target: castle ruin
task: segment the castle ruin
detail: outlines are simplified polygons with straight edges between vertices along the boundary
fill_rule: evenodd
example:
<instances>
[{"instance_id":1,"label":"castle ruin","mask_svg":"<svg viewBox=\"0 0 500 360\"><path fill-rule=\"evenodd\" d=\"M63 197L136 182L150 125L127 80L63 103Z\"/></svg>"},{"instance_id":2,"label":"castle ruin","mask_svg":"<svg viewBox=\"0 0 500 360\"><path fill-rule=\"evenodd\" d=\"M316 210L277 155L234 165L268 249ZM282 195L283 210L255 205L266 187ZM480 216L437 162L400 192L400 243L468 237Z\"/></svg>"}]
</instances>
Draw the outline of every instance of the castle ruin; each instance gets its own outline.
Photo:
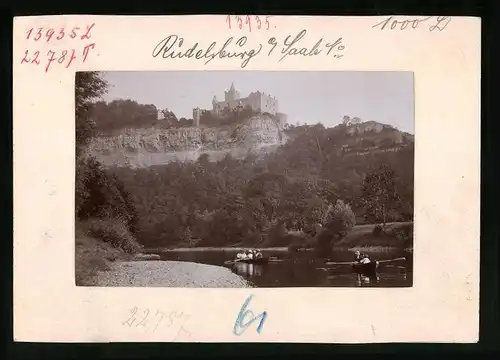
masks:
<instances>
[{"instance_id":1,"label":"castle ruin","mask_svg":"<svg viewBox=\"0 0 500 360\"><path fill-rule=\"evenodd\" d=\"M240 92L236 90L234 83L232 83L229 90L224 92L225 93L225 97L224 101L219 101L215 95L212 101L212 108L210 111L215 117L224 117L224 114L229 111L241 108L250 108L254 111L262 113L268 113L276 117L281 122L286 122L286 115L279 112L278 100L273 96L258 91L250 93L247 97L241 97ZM195 126L199 126L202 110L196 107L193 111L193 121Z\"/></svg>"}]
</instances>

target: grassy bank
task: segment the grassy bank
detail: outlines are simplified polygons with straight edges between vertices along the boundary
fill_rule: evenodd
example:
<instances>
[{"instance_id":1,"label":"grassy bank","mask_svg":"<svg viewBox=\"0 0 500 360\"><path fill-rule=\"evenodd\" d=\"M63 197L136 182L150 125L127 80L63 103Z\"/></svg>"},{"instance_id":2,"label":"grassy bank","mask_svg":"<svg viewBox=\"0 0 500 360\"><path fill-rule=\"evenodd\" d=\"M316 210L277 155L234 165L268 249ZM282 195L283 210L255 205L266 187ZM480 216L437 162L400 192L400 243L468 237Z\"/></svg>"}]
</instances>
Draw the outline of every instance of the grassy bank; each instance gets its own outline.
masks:
<instances>
[{"instance_id":1,"label":"grassy bank","mask_svg":"<svg viewBox=\"0 0 500 360\"><path fill-rule=\"evenodd\" d=\"M397 249L411 251L413 247L413 226L412 222L394 222L392 223L387 223L384 229L377 232L375 229L379 224L367 224L354 226L352 230L341 240L335 244L334 249L341 250L356 250L374 252L384 252ZM224 247L198 247L158 248L144 250L144 253L179 252L224 252L233 253L244 250L249 247L233 246L226 246ZM296 232L288 232L289 238L295 237L303 242L305 247L314 246L309 240L315 240L304 233L295 231ZM289 247L262 247L259 248L266 252L285 252L289 251Z\"/></svg>"},{"instance_id":2,"label":"grassy bank","mask_svg":"<svg viewBox=\"0 0 500 360\"><path fill-rule=\"evenodd\" d=\"M409 249L413 247L413 226L412 222L396 222L392 223L388 223L383 231L378 233L374 231L377 224L356 225L342 240L335 244L335 248L344 249L351 249L375 251L385 251L397 248L398 249Z\"/></svg>"},{"instance_id":3,"label":"grassy bank","mask_svg":"<svg viewBox=\"0 0 500 360\"><path fill-rule=\"evenodd\" d=\"M114 220L91 220L83 223L80 222L76 224L75 240L75 278L77 286L92 286L96 285L96 277L99 271L104 271L109 270L111 262L132 260L140 248L128 232L124 231L120 223Z\"/></svg>"}]
</instances>

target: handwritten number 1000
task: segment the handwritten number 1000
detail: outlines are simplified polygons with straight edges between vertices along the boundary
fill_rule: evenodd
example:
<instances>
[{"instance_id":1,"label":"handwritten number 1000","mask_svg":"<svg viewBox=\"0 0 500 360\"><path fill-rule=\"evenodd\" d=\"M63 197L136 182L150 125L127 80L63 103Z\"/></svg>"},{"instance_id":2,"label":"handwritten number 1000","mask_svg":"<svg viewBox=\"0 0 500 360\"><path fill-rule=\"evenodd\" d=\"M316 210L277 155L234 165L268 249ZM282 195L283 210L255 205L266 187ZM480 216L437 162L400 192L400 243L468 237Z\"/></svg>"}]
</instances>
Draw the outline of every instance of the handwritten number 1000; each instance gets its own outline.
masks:
<instances>
[{"instance_id":1,"label":"handwritten number 1000","mask_svg":"<svg viewBox=\"0 0 500 360\"><path fill-rule=\"evenodd\" d=\"M269 20L270 16L265 16L264 24L259 16L250 16L248 15L243 17L241 16L233 16L239 29L243 29L243 26L247 26L249 31L252 32L252 26L256 24L258 30L261 30L263 26L265 30L270 30L270 25ZM232 16L228 15L226 18L226 22L228 25L229 29L232 29ZM252 17L254 19L252 22Z\"/></svg>"}]
</instances>

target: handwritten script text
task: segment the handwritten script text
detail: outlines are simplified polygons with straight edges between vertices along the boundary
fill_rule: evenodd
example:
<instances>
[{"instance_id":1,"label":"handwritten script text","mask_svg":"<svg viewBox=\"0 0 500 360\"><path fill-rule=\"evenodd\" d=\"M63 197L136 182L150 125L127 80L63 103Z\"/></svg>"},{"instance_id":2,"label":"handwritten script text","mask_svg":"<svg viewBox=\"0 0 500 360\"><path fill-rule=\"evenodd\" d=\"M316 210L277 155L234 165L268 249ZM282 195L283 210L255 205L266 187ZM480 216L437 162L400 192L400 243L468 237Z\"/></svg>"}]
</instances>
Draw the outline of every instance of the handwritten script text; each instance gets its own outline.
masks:
<instances>
[{"instance_id":1,"label":"handwritten script text","mask_svg":"<svg viewBox=\"0 0 500 360\"><path fill-rule=\"evenodd\" d=\"M430 16L423 18L419 18L400 20L396 19L393 15L384 20L372 26L372 28L378 28L382 31L383 30L396 30L415 29L419 28L419 26L425 23L428 27L428 30L432 32L437 30L442 31L447 27L451 20L451 17L447 16Z\"/></svg>"},{"instance_id":2,"label":"handwritten script text","mask_svg":"<svg viewBox=\"0 0 500 360\"><path fill-rule=\"evenodd\" d=\"M333 59L342 57L345 46L341 37L329 42L321 38L316 41L313 46L306 45L303 40L307 33L305 29L294 35L288 35L282 42L275 37L271 37L266 44L249 45L248 37L244 36L237 39L230 37L221 45L215 41L211 43L208 47L204 48L197 42L193 44L186 44L186 40L182 37L174 34L166 37L156 44L151 55L155 58L159 56L164 59L190 59L203 60L205 65L217 59L237 59L241 60L241 68L245 68L251 60L261 54L266 54L269 58L275 54L279 56L278 62L282 61L286 58L292 56L312 57L322 54Z\"/></svg>"}]
</instances>

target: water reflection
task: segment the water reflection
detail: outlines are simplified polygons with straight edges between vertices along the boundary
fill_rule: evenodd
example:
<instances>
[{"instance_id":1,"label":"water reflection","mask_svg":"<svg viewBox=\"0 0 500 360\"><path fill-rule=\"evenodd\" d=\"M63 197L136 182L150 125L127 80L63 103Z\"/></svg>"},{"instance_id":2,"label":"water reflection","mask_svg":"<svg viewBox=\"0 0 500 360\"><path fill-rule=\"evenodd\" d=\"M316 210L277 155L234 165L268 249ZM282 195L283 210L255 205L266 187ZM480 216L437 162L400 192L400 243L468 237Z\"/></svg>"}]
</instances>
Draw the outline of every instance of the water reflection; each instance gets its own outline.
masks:
<instances>
[{"instance_id":1,"label":"water reflection","mask_svg":"<svg viewBox=\"0 0 500 360\"><path fill-rule=\"evenodd\" d=\"M235 266L233 271L239 275L244 276L242 277L250 278L262 276L263 266L265 266L260 264L242 263L237 263L233 265Z\"/></svg>"},{"instance_id":2,"label":"water reflection","mask_svg":"<svg viewBox=\"0 0 500 360\"><path fill-rule=\"evenodd\" d=\"M265 255L270 256L276 256L283 261L276 263L260 264L237 263L225 267L248 280L256 287L407 287L412 286L413 270L412 256L406 261L395 263L388 263L380 266L375 274L357 274L349 264L331 266L325 265L325 259L315 258L313 254L303 253L294 254L277 252ZM189 261L220 266L224 266L224 261L234 259L236 252L212 251L206 252L200 251L176 252L160 254L163 260ZM352 252L335 252L329 260L337 262L350 261L352 257ZM400 257L401 253L376 253L371 256L375 259L388 259Z\"/></svg>"}]
</instances>

